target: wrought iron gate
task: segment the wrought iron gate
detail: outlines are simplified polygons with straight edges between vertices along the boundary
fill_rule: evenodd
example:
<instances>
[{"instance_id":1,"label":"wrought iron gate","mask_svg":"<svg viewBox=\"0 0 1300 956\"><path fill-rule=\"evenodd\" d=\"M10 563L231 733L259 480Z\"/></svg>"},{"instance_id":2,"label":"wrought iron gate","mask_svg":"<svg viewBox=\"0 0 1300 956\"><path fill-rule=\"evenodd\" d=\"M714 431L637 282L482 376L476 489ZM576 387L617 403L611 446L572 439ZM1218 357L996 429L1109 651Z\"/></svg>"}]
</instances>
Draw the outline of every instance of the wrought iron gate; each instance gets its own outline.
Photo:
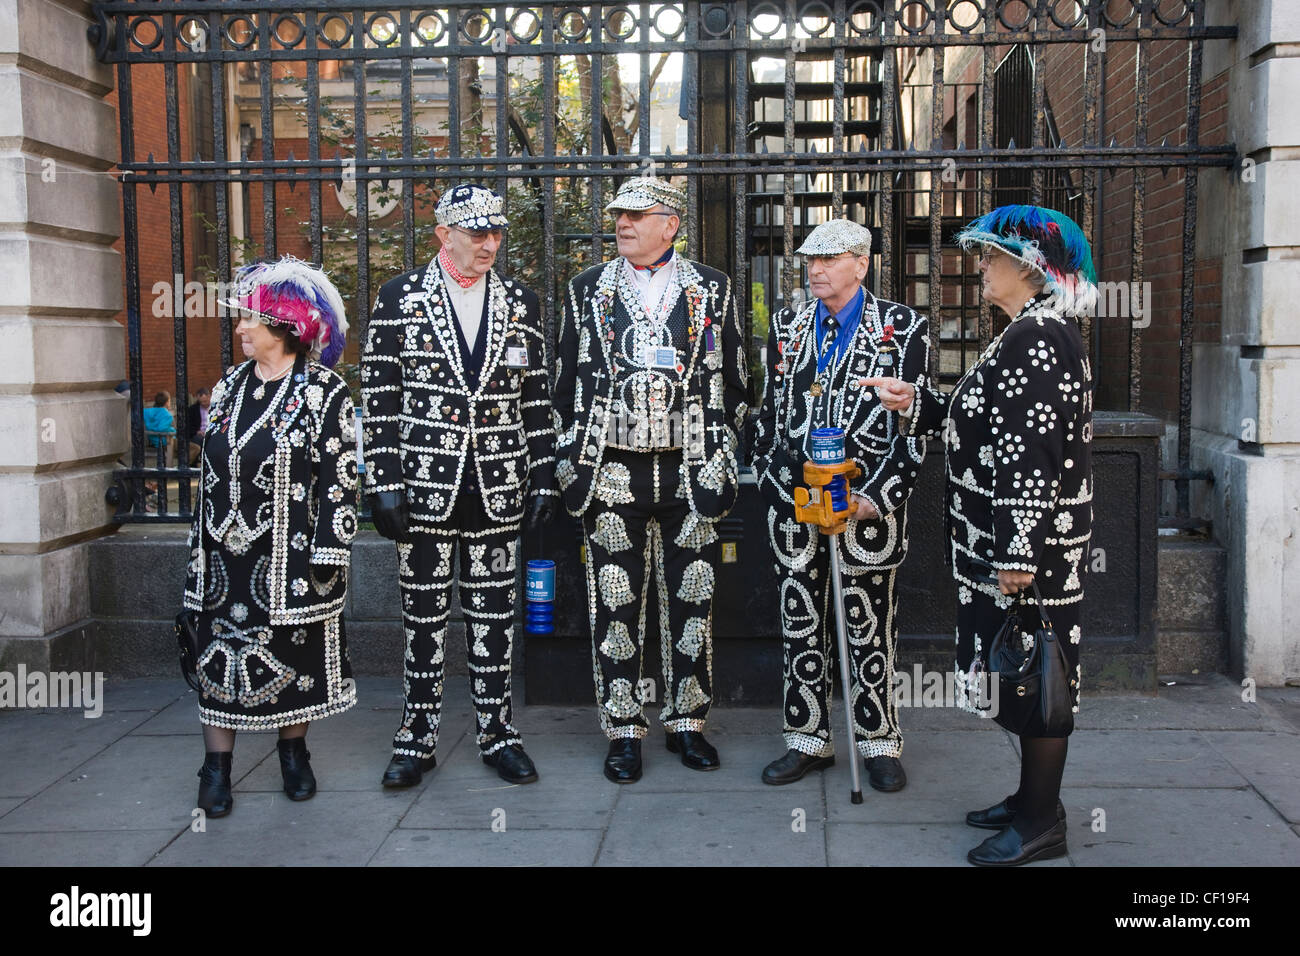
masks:
<instances>
[{"instance_id":1,"label":"wrought iron gate","mask_svg":"<svg viewBox=\"0 0 1300 956\"><path fill-rule=\"evenodd\" d=\"M1202 49L1207 40L1235 36L1235 27L1206 25L1204 0L847 0L599 4L446 3L253 0L235 2L114 0L96 4L91 38L101 59L117 64L132 430L131 460L120 472L119 521L188 521L195 470L150 451L143 423L146 351L141 296L165 259L171 273L208 288L250 257L274 257L297 243L312 261L332 263L346 294L360 339L374 288L392 273L427 259L432 195L460 178L484 182L506 195L513 224L501 261L538 289L552 333L559 290L573 271L610 253L603 204L624 177L653 171L686 179L686 252L732 274L758 350L769 309L796 301L803 274L793 251L808 228L830 216L848 215L871 226L878 239L870 281L882 297L900 297L930 313L933 373L950 382L994 334L995 319L972 291L972 267L948 242L956 226L1001 202L1043 202L1068 210L1094 238L1102 177L1128 171L1133 233L1123 281L1143 281L1147 171L1177 169L1185 175L1179 324L1178 519L1188 516L1194 251L1198 170L1235 163L1234 147L1199 144ZM1187 62L1185 144L1148 143L1152 51L1173 41ZM1134 124L1129 142L1106 141L1102 99L1107 48L1134 47ZM168 290L178 411L196 361L180 290ZM1142 329L1128 328L1126 407L1140 406ZM165 257L140 227L160 185L167 201ZM220 330L206 350L231 363L231 319L216 307L200 314ZM1056 126L1063 110L1081 118L1081 137L1068 144ZM157 482L161 500L156 513L145 507L145 481ZM187 422L177 415L178 448L187 447ZM177 507L169 511L168 481L177 484ZM284 208L306 196L306 214Z\"/></svg>"}]
</instances>

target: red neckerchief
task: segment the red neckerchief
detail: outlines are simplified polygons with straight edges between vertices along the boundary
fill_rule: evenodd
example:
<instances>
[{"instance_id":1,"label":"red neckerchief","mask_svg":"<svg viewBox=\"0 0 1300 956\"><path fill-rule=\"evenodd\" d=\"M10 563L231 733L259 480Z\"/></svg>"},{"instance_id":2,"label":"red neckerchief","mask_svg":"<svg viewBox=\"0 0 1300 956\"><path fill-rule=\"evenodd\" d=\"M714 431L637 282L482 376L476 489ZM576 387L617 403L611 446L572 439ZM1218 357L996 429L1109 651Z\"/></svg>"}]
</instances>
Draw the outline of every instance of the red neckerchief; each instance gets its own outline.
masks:
<instances>
[{"instance_id":1,"label":"red neckerchief","mask_svg":"<svg viewBox=\"0 0 1300 956\"><path fill-rule=\"evenodd\" d=\"M649 271L651 275L664 266L671 260L674 250L671 245L661 258L655 262L645 266L628 263L637 271Z\"/></svg>"},{"instance_id":2,"label":"red neckerchief","mask_svg":"<svg viewBox=\"0 0 1300 956\"><path fill-rule=\"evenodd\" d=\"M467 276L460 272L453 263L444 246L439 252L437 258L438 262L450 277L462 288L467 289L477 282L480 277L473 277Z\"/></svg>"}]
</instances>

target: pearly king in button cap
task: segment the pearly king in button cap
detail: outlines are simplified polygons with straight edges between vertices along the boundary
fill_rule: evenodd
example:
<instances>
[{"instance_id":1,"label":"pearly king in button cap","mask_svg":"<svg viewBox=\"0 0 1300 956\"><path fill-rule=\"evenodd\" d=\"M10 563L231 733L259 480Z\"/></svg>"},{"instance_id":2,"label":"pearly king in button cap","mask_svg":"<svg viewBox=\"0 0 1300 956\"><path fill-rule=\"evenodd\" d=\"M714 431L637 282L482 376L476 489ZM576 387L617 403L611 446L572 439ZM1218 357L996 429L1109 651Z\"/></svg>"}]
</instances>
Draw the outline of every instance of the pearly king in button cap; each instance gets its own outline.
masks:
<instances>
[{"instance_id":1,"label":"pearly king in button cap","mask_svg":"<svg viewBox=\"0 0 1300 956\"><path fill-rule=\"evenodd\" d=\"M847 219L832 219L817 226L811 231L802 245L796 250L796 254L804 256L834 256L850 253L856 256L869 256L871 251L871 233L866 227Z\"/></svg>"},{"instance_id":2,"label":"pearly king in button cap","mask_svg":"<svg viewBox=\"0 0 1300 956\"><path fill-rule=\"evenodd\" d=\"M642 211L650 209L658 204L663 204L679 214L686 209L686 196L684 190L672 185L669 181L653 177L638 177L625 181L614 198L604 207L608 211Z\"/></svg>"},{"instance_id":3,"label":"pearly king in button cap","mask_svg":"<svg viewBox=\"0 0 1300 956\"><path fill-rule=\"evenodd\" d=\"M469 230L488 230L508 227L508 220L503 213L503 198L484 187L473 184L460 184L447 191L440 199L435 209L437 224Z\"/></svg>"}]
</instances>

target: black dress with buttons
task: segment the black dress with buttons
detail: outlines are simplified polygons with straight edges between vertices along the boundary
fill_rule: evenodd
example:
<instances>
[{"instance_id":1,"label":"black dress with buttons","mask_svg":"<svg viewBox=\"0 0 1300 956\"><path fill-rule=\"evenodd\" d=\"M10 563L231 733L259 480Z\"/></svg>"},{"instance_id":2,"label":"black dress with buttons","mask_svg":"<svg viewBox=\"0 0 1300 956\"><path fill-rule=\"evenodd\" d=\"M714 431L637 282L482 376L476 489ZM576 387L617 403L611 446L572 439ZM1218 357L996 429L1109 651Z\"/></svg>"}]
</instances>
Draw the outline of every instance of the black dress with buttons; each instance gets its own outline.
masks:
<instances>
[{"instance_id":1,"label":"black dress with buttons","mask_svg":"<svg viewBox=\"0 0 1300 956\"><path fill-rule=\"evenodd\" d=\"M969 709L988 705L975 699L975 681L987 667L990 644L1014 603L1024 632L1031 636L1039 622L1033 594L1016 601L1001 594L996 582L998 569L1033 572L1047 613L1067 657L1076 712L1080 685L1079 650L1084 577L1088 565L1092 515L1092 476L1090 460L1092 396L1091 370L1077 321L1055 310L1052 298L1032 297L946 396L930 389L920 390L912 422L913 434L942 433L946 447L946 515L949 526L953 572L958 588L956 683L959 704Z\"/></svg>"},{"instance_id":2,"label":"black dress with buttons","mask_svg":"<svg viewBox=\"0 0 1300 956\"><path fill-rule=\"evenodd\" d=\"M198 672L201 722L231 729L271 729L343 712L356 702L341 616L347 546L355 529L355 468L351 434L345 443L340 422L351 417L351 403L341 379L319 366L305 367L301 360L294 374L267 384L246 371L214 391L210 426L202 446L202 492L196 517L203 565ZM333 388L314 440L309 436L314 427L295 432L290 422L317 372ZM310 554L312 549L335 564L313 564L306 573L286 581L287 553ZM327 519L330 532L341 532L339 541L307 533L321 513L317 495L325 495L337 520ZM294 458L316 473L312 482L282 480L291 473ZM285 608L286 600L304 607L299 613ZM298 617L302 623L271 623Z\"/></svg>"}]
</instances>

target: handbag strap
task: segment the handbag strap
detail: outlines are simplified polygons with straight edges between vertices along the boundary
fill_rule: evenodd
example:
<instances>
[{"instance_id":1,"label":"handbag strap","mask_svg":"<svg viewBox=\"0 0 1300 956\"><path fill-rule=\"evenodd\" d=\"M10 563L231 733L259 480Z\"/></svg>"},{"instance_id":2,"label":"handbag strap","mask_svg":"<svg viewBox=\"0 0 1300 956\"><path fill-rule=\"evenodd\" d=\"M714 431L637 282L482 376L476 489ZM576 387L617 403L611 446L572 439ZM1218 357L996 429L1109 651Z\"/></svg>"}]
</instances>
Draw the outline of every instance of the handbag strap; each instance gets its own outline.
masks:
<instances>
[{"instance_id":1,"label":"handbag strap","mask_svg":"<svg viewBox=\"0 0 1300 956\"><path fill-rule=\"evenodd\" d=\"M1031 585L1036 602L1040 619L1044 627L1049 630L1054 630L1052 623L1047 613L1045 604L1042 597L1035 577L1031 582ZM1019 592L1018 596L1023 603L1024 597L1024 589Z\"/></svg>"}]
</instances>

